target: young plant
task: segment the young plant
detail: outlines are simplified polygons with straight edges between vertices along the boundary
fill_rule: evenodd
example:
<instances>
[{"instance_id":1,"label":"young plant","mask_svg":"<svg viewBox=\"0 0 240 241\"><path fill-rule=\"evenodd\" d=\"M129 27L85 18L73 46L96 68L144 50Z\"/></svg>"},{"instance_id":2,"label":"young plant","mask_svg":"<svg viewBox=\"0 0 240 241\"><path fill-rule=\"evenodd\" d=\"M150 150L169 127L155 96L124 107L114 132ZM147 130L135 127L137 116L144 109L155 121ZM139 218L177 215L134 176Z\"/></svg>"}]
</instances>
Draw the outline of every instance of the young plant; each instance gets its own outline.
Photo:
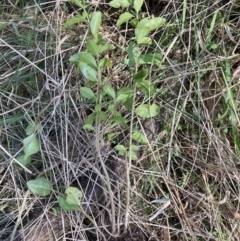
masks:
<instances>
[{"instance_id":1,"label":"young plant","mask_svg":"<svg viewBox=\"0 0 240 241\"><path fill-rule=\"evenodd\" d=\"M16 159L21 165L25 166L31 163L32 159L31 158L32 155L38 153L40 149L40 145L39 141L37 137L36 131L40 131L42 130L42 126L39 124L36 125L34 122L30 122L25 130L27 137L23 139L23 148L24 154L17 157Z\"/></svg>"},{"instance_id":2,"label":"young plant","mask_svg":"<svg viewBox=\"0 0 240 241\"><path fill-rule=\"evenodd\" d=\"M121 88L116 92L112 86L108 83L108 77L103 78L102 73L106 67L111 66L111 61L102 56L102 52L112 49L110 45L106 44L99 32L99 27L101 26L102 16L101 12L95 11L90 14L91 17L89 26L90 32L90 37L86 43L86 51L81 52L74 55L70 58L70 62L76 65L79 72L84 76L87 81L84 86L80 88L80 95L95 105L94 112L88 116L83 128L89 131L97 130L93 123L97 123L108 120L109 125L118 124L125 128L129 129L126 119L122 115L118 110L124 108L128 111L132 111L141 118L150 118L155 117L160 114L160 109L158 105L149 103L149 101L158 91L148 78L148 69L140 66L153 65L161 66L162 58L161 53L147 54L142 54L139 45L145 44L152 44L151 39L147 35L152 31L165 24L166 20L163 18L141 18L139 13L143 5L143 1L114 0L108 4L115 8L129 8L130 12L126 12L120 15L117 24L119 26L124 23L131 20L130 24L134 25L135 31L135 39L128 44L127 51L127 57L129 72L135 72L133 79L133 86ZM140 91L148 102L147 104L141 104L133 108L135 95L136 91ZM147 140L143 133L136 131L130 136L138 143L146 144ZM132 151L125 147L125 154L131 153L132 159L136 159L135 151L133 146ZM103 107L108 110L103 112ZM122 154L124 153L119 150Z\"/></svg>"},{"instance_id":3,"label":"young plant","mask_svg":"<svg viewBox=\"0 0 240 241\"><path fill-rule=\"evenodd\" d=\"M152 43L152 39L146 35L153 31L166 24L166 19L161 17L154 17L150 19L145 17L141 17L139 14L143 4L143 0L132 0L134 1L126 0L113 0L108 4L114 8L122 8L124 9L129 7L130 11L122 13L119 17L119 18L116 25L119 26L123 24L124 23L129 22L135 29L135 39L138 45L151 45ZM144 15L143 13L142 16Z\"/></svg>"}]
</instances>

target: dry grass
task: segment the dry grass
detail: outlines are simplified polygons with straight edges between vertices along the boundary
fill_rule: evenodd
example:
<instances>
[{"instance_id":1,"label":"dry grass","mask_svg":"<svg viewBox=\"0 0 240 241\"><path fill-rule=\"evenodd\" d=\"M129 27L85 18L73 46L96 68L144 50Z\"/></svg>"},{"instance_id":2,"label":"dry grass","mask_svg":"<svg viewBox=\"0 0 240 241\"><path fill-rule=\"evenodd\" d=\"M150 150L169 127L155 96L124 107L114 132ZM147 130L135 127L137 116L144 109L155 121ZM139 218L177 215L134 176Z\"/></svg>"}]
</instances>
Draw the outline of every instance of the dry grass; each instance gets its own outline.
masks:
<instances>
[{"instance_id":1,"label":"dry grass","mask_svg":"<svg viewBox=\"0 0 240 241\"><path fill-rule=\"evenodd\" d=\"M163 64L157 68L153 66L149 67L149 78L159 89L159 94L150 101L160 105L161 111L159 118L148 121L136 117L130 112L124 111L125 117L133 129L137 127L147 133L149 144L141 146L137 161L132 161L130 172L130 183L126 184L126 178L122 168L129 158L118 155L113 148L116 144L129 145L130 134L121 127L103 122L96 127L96 133L85 132L82 127L87 117L94 110L94 105L86 102L79 95L79 87L84 85L85 81L68 61L71 55L84 49L87 36L87 26L82 23L64 31L62 26L65 21L79 10L66 1L55 1L38 4L36 0L29 4L22 0L18 1L4 0L0 9L0 108L0 239L14 238L14 233L23 240L124 240L132 235L137 240L239 240L240 203L239 114L239 68L240 59L239 30L240 26L239 17L240 5L238 1L197 1L193 3L186 1L145 1L145 12L167 18L167 25L153 34L154 45L141 51L152 53L159 52L163 55ZM116 14L104 4L99 3L98 8L105 12L105 19L101 28L101 33L115 48L107 54L113 63L104 74L115 89L131 85L132 75L124 61L126 54L126 47L133 32L126 27L120 29L115 26ZM38 119L44 129L38 134L41 145L40 153L34 155L32 164L23 169L12 161L22 152L22 141L25 137L25 129L29 121ZM69 185L82 188L85 197L82 204L87 213L74 212L53 214L58 208L56 197ZM26 182L42 174L53 183L54 191L45 199L29 193ZM113 191L109 192L99 160L105 161ZM114 142L107 141L107 134L117 133ZM121 236L126 224L132 232ZM143 102L142 96L137 94L135 104ZM111 196L115 202L114 208L108 201ZM129 197L131 202L126 211L126 202ZM105 195L105 201L99 198L100 193ZM94 8L98 7L93 3L88 3ZM119 177L114 176L111 171L116 172ZM215 23L214 14L218 11ZM97 150L96 139L99 141ZM120 166L121 171L115 166Z\"/></svg>"}]
</instances>

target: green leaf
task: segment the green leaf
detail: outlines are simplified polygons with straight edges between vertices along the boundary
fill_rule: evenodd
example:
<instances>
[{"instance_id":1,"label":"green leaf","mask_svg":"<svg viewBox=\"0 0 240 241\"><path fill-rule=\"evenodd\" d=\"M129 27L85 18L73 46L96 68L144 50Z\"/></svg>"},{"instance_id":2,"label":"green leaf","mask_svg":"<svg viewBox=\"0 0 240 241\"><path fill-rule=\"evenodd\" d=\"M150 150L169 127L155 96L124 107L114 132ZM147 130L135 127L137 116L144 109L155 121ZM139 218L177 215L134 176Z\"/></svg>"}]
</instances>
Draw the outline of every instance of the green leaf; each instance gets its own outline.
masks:
<instances>
[{"instance_id":1,"label":"green leaf","mask_svg":"<svg viewBox=\"0 0 240 241\"><path fill-rule=\"evenodd\" d=\"M99 111L98 113L97 111L97 116L99 120L99 121L103 121L107 119L107 114L105 112L101 111Z\"/></svg>"},{"instance_id":2,"label":"green leaf","mask_svg":"<svg viewBox=\"0 0 240 241\"><path fill-rule=\"evenodd\" d=\"M68 187L68 189L67 187L65 191L66 197L66 202L67 200L68 204L73 205L77 205L79 206L83 195L82 194L82 193L78 188L74 187Z\"/></svg>"},{"instance_id":3,"label":"green leaf","mask_svg":"<svg viewBox=\"0 0 240 241\"><path fill-rule=\"evenodd\" d=\"M139 22L140 21L136 18L133 19L129 22L135 29L136 27Z\"/></svg>"},{"instance_id":4,"label":"green leaf","mask_svg":"<svg viewBox=\"0 0 240 241\"><path fill-rule=\"evenodd\" d=\"M110 67L111 66L111 62L108 58L104 57L99 61L99 68L102 70L107 67Z\"/></svg>"},{"instance_id":5,"label":"green leaf","mask_svg":"<svg viewBox=\"0 0 240 241\"><path fill-rule=\"evenodd\" d=\"M136 74L135 74L133 78L135 81L138 80L144 79L148 74L148 69L144 68L141 70Z\"/></svg>"},{"instance_id":6,"label":"green leaf","mask_svg":"<svg viewBox=\"0 0 240 241\"><path fill-rule=\"evenodd\" d=\"M25 159L26 159L33 154L37 153L40 149L40 145L38 140L36 136L36 135L33 134L29 136L24 139L23 140L23 144L24 148L23 148L25 155Z\"/></svg>"},{"instance_id":7,"label":"green leaf","mask_svg":"<svg viewBox=\"0 0 240 241\"><path fill-rule=\"evenodd\" d=\"M58 196L58 202L61 208L66 211L75 211L79 210L79 206L77 205L72 205L68 203L64 195L62 195L62 194Z\"/></svg>"},{"instance_id":8,"label":"green leaf","mask_svg":"<svg viewBox=\"0 0 240 241\"><path fill-rule=\"evenodd\" d=\"M154 85L153 85L147 80L139 80L141 81L137 81L136 86L136 88L142 91L145 95L145 96L150 97L154 95L156 91Z\"/></svg>"},{"instance_id":9,"label":"green leaf","mask_svg":"<svg viewBox=\"0 0 240 241\"><path fill-rule=\"evenodd\" d=\"M143 4L143 0L134 0L133 7L137 13L139 12Z\"/></svg>"},{"instance_id":10,"label":"green leaf","mask_svg":"<svg viewBox=\"0 0 240 241\"><path fill-rule=\"evenodd\" d=\"M157 53L153 54L141 54L139 60L139 64L149 64L153 65L151 64L157 65L159 66L162 62L162 55L160 53Z\"/></svg>"},{"instance_id":11,"label":"green leaf","mask_svg":"<svg viewBox=\"0 0 240 241\"><path fill-rule=\"evenodd\" d=\"M71 3L74 5L79 6L77 7L83 8L83 6L81 2L83 1L81 0L71 0Z\"/></svg>"},{"instance_id":12,"label":"green leaf","mask_svg":"<svg viewBox=\"0 0 240 241\"><path fill-rule=\"evenodd\" d=\"M166 21L166 19L161 17L157 17L150 19L148 18L144 18L140 20L137 26L137 28L146 28L149 34L149 32L155 30L160 27L164 25L165 25Z\"/></svg>"},{"instance_id":13,"label":"green leaf","mask_svg":"<svg viewBox=\"0 0 240 241\"><path fill-rule=\"evenodd\" d=\"M131 150L130 156L132 160L137 160L137 156L135 151Z\"/></svg>"},{"instance_id":14,"label":"green leaf","mask_svg":"<svg viewBox=\"0 0 240 241\"><path fill-rule=\"evenodd\" d=\"M80 61L78 65L78 67L83 76L88 80L95 82L97 82L98 78L97 80L97 72L91 67L84 62Z\"/></svg>"},{"instance_id":15,"label":"green leaf","mask_svg":"<svg viewBox=\"0 0 240 241\"><path fill-rule=\"evenodd\" d=\"M85 87L91 88L92 87L96 85L96 81L90 81L90 80L86 82Z\"/></svg>"},{"instance_id":16,"label":"green leaf","mask_svg":"<svg viewBox=\"0 0 240 241\"><path fill-rule=\"evenodd\" d=\"M145 37L137 39L137 43L140 45L152 45L152 39L149 37Z\"/></svg>"},{"instance_id":17,"label":"green leaf","mask_svg":"<svg viewBox=\"0 0 240 241\"><path fill-rule=\"evenodd\" d=\"M112 113L116 116L122 116L120 112L119 111L115 111Z\"/></svg>"},{"instance_id":18,"label":"green leaf","mask_svg":"<svg viewBox=\"0 0 240 241\"><path fill-rule=\"evenodd\" d=\"M95 118L95 113L93 113L88 116L86 121L85 124L93 125Z\"/></svg>"},{"instance_id":19,"label":"green leaf","mask_svg":"<svg viewBox=\"0 0 240 241\"><path fill-rule=\"evenodd\" d=\"M133 102L133 96L129 96L124 102L121 103L124 105L127 110L132 110Z\"/></svg>"},{"instance_id":20,"label":"green leaf","mask_svg":"<svg viewBox=\"0 0 240 241\"><path fill-rule=\"evenodd\" d=\"M125 8L129 7L131 4L128 0L114 0L110 2L109 1L109 5L114 8L121 8L119 7Z\"/></svg>"},{"instance_id":21,"label":"green leaf","mask_svg":"<svg viewBox=\"0 0 240 241\"><path fill-rule=\"evenodd\" d=\"M140 143L147 144L148 142L147 138L146 137L142 132L137 131L132 134L132 139Z\"/></svg>"},{"instance_id":22,"label":"green leaf","mask_svg":"<svg viewBox=\"0 0 240 241\"><path fill-rule=\"evenodd\" d=\"M139 147L135 145L131 145L131 151L130 156L132 160L137 160L137 156L135 151L138 151L139 149Z\"/></svg>"},{"instance_id":23,"label":"green leaf","mask_svg":"<svg viewBox=\"0 0 240 241\"><path fill-rule=\"evenodd\" d=\"M133 67L137 66L139 61L139 57L141 54L140 50L136 43L135 43L132 41L129 43L128 50L129 67Z\"/></svg>"},{"instance_id":24,"label":"green leaf","mask_svg":"<svg viewBox=\"0 0 240 241\"><path fill-rule=\"evenodd\" d=\"M126 101L127 101L128 98L133 96L134 92L134 90L132 88L128 87L123 87L123 88L119 90L117 94L117 98L116 101L118 101L122 103Z\"/></svg>"},{"instance_id":25,"label":"green leaf","mask_svg":"<svg viewBox=\"0 0 240 241\"><path fill-rule=\"evenodd\" d=\"M96 129L92 126L94 125L89 124L85 124L83 127L84 130L90 131L94 131Z\"/></svg>"},{"instance_id":26,"label":"green leaf","mask_svg":"<svg viewBox=\"0 0 240 241\"><path fill-rule=\"evenodd\" d=\"M95 105L95 112L97 112L101 111L104 104L105 103L99 103Z\"/></svg>"},{"instance_id":27,"label":"green leaf","mask_svg":"<svg viewBox=\"0 0 240 241\"><path fill-rule=\"evenodd\" d=\"M30 121L26 129L26 134L29 135L33 134L35 129L35 123L31 121L31 123ZM43 129L41 124L39 123L38 122L36 129L36 130L40 132L41 130L42 132L42 128Z\"/></svg>"},{"instance_id":28,"label":"green leaf","mask_svg":"<svg viewBox=\"0 0 240 241\"><path fill-rule=\"evenodd\" d=\"M99 38L98 37L98 31L99 27L101 24L102 13L98 11L99 12L93 12L90 24L90 28L91 32L95 39Z\"/></svg>"},{"instance_id":29,"label":"green leaf","mask_svg":"<svg viewBox=\"0 0 240 241\"><path fill-rule=\"evenodd\" d=\"M113 112L115 108L115 104L109 104L108 107L108 111Z\"/></svg>"},{"instance_id":30,"label":"green leaf","mask_svg":"<svg viewBox=\"0 0 240 241\"><path fill-rule=\"evenodd\" d=\"M48 181L45 177L41 177L34 180L31 180L27 182L27 185L29 189L33 194L41 196L46 196L50 194L52 189L52 185L50 181Z\"/></svg>"},{"instance_id":31,"label":"green leaf","mask_svg":"<svg viewBox=\"0 0 240 241\"><path fill-rule=\"evenodd\" d=\"M63 26L64 30L65 29L72 26L74 24L84 22L87 20L81 15L79 14L67 20Z\"/></svg>"},{"instance_id":32,"label":"green leaf","mask_svg":"<svg viewBox=\"0 0 240 241\"><path fill-rule=\"evenodd\" d=\"M107 141L111 143L111 144L115 144L116 142L115 138L121 133L119 132L113 132L115 133L108 134L107 137Z\"/></svg>"},{"instance_id":33,"label":"green leaf","mask_svg":"<svg viewBox=\"0 0 240 241\"><path fill-rule=\"evenodd\" d=\"M149 118L158 116L160 113L160 107L158 105L154 104L151 105L147 104L142 104L138 106L135 110L136 114L141 117L145 118Z\"/></svg>"},{"instance_id":34,"label":"green leaf","mask_svg":"<svg viewBox=\"0 0 240 241\"><path fill-rule=\"evenodd\" d=\"M116 94L114 90L111 86L106 84L105 86L104 84L103 90L105 93L113 99L117 98L116 97Z\"/></svg>"},{"instance_id":35,"label":"green leaf","mask_svg":"<svg viewBox=\"0 0 240 241\"><path fill-rule=\"evenodd\" d=\"M98 46L99 54L103 53L105 51L113 49L113 46L108 44L103 44L105 45L100 45Z\"/></svg>"},{"instance_id":36,"label":"green leaf","mask_svg":"<svg viewBox=\"0 0 240 241\"><path fill-rule=\"evenodd\" d=\"M139 23L138 23L137 27L135 29L135 34L137 42L137 43L143 40L148 33L149 35L150 30L146 27L138 27Z\"/></svg>"},{"instance_id":37,"label":"green leaf","mask_svg":"<svg viewBox=\"0 0 240 241\"><path fill-rule=\"evenodd\" d=\"M88 40L87 41L86 46L88 51L95 56L98 56L99 54L99 48L95 41L96 40L90 39Z\"/></svg>"},{"instance_id":38,"label":"green leaf","mask_svg":"<svg viewBox=\"0 0 240 241\"><path fill-rule=\"evenodd\" d=\"M146 37L146 35L150 33L152 31L158 28L166 23L166 19L159 17L158 17L151 19L145 18L141 19L137 25L135 29L135 33L136 39L138 44L146 44L150 45L152 41L151 40L150 38Z\"/></svg>"},{"instance_id":39,"label":"green leaf","mask_svg":"<svg viewBox=\"0 0 240 241\"><path fill-rule=\"evenodd\" d=\"M95 94L94 93L90 88L86 87L81 87L80 89L80 93L82 96L83 97L89 99L93 99L94 98L95 100Z\"/></svg>"},{"instance_id":40,"label":"green leaf","mask_svg":"<svg viewBox=\"0 0 240 241\"><path fill-rule=\"evenodd\" d=\"M93 68L96 68L97 66L96 60L95 59L91 53L85 52L79 52L81 53L74 54L74 55L70 57L69 61L74 64L79 64L79 62L83 62L87 64L89 66Z\"/></svg>"},{"instance_id":41,"label":"green leaf","mask_svg":"<svg viewBox=\"0 0 240 241\"><path fill-rule=\"evenodd\" d=\"M138 151L139 149L139 147L135 145L131 145L131 149L134 151Z\"/></svg>"},{"instance_id":42,"label":"green leaf","mask_svg":"<svg viewBox=\"0 0 240 241\"><path fill-rule=\"evenodd\" d=\"M116 116L114 117L113 117L109 119L109 123L116 123L124 127L125 128L129 127L128 126L126 123L126 119L124 117L120 116Z\"/></svg>"},{"instance_id":43,"label":"green leaf","mask_svg":"<svg viewBox=\"0 0 240 241\"><path fill-rule=\"evenodd\" d=\"M30 164L32 160L31 157L32 156L28 156L26 159L25 155L20 155L22 156L19 156L16 158L18 161L19 162L24 166L26 166Z\"/></svg>"},{"instance_id":44,"label":"green leaf","mask_svg":"<svg viewBox=\"0 0 240 241\"><path fill-rule=\"evenodd\" d=\"M121 155L125 155L127 152L126 147L122 145L118 144L120 145L115 146L114 149L116 149L119 153Z\"/></svg>"},{"instance_id":45,"label":"green leaf","mask_svg":"<svg viewBox=\"0 0 240 241\"><path fill-rule=\"evenodd\" d=\"M134 15L130 14L132 13L126 12L120 15L118 20L117 21L116 25L119 26L124 23L129 21L130 19L134 17Z\"/></svg>"}]
</instances>

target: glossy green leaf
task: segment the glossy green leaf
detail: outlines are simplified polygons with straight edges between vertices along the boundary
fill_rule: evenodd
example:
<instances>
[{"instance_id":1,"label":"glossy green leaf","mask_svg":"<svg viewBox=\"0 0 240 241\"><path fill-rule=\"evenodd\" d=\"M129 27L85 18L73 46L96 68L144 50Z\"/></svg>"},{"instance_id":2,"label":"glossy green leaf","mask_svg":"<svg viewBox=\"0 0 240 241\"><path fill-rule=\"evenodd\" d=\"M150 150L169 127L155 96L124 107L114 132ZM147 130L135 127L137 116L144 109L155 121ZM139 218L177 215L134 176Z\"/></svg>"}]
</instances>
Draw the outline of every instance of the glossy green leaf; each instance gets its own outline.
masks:
<instances>
[{"instance_id":1,"label":"glossy green leaf","mask_svg":"<svg viewBox=\"0 0 240 241\"><path fill-rule=\"evenodd\" d=\"M96 60L95 59L91 53L87 52L79 52L81 53L74 54L74 55L70 57L69 61L72 63L77 64L79 64L79 62L83 62L87 64L89 66L93 68L96 68L97 66Z\"/></svg>"},{"instance_id":2,"label":"glossy green leaf","mask_svg":"<svg viewBox=\"0 0 240 241\"><path fill-rule=\"evenodd\" d=\"M71 205L80 205L81 200L83 195L82 194L82 193L78 188L74 187L68 187L68 189L67 187L65 191L66 197L66 201Z\"/></svg>"},{"instance_id":3,"label":"glossy green leaf","mask_svg":"<svg viewBox=\"0 0 240 241\"><path fill-rule=\"evenodd\" d=\"M143 0L134 0L133 5L133 7L137 13L139 12L143 4Z\"/></svg>"},{"instance_id":4,"label":"glossy green leaf","mask_svg":"<svg viewBox=\"0 0 240 241\"><path fill-rule=\"evenodd\" d=\"M23 144L24 148L23 148L26 160L29 156L30 156L36 153L40 150L40 145L38 140L36 136L36 135L33 134L29 136L24 139L23 140Z\"/></svg>"},{"instance_id":5,"label":"glossy green leaf","mask_svg":"<svg viewBox=\"0 0 240 241\"><path fill-rule=\"evenodd\" d=\"M88 80L95 82L97 82L97 74L96 70L91 67L84 62L80 61L78 65L78 67L83 76Z\"/></svg>"},{"instance_id":6,"label":"glossy green leaf","mask_svg":"<svg viewBox=\"0 0 240 241\"><path fill-rule=\"evenodd\" d=\"M74 24L84 22L87 20L81 15L79 14L69 19L64 23L63 28L65 29L72 26Z\"/></svg>"},{"instance_id":7,"label":"glossy green leaf","mask_svg":"<svg viewBox=\"0 0 240 241\"><path fill-rule=\"evenodd\" d=\"M130 6L131 4L131 2L127 0L112 0L114 1L110 1L109 4L111 7L116 8L121 8L119 7L123 8L126 8Z\"/></svg>"},{"instance_id":8,"label":"glossy green leaf","mask_svg":"<svg viewBox=\"0 0 240 241\"><path fill-rule=\"evenodd\" d=\"M95 56L98 56L99 54L99 49L98 45L97 45L95 40L91 39L87 40L86 46L88 51Z\"/></svg>"},{"instance_id":9,"label":"glossy green leaf","mask_svg":"<svg viewBox=\"0 0 240 241\"><path fill-rule=\"evenodd\" d=\"M118 20L117 21L116 25L119 26L124 23L127 22L135 16L131 14L132 13L126 12L124 13L123 13L120 15Z\"/></svg>"},{"instance_id":10,"label":"glossy green leaf","mask_svg":"<svg viewBox=\"0 0 240 241\"><path fill-rule=\"evenodd\" d=\"M137 131L132 134L132 139L140 143L147 144L148 142L147 138L146 137L142 132Z\"/></svg>"},{"instance_id":11,"label":"glossy green leaf","mask_svg":"<svg viewBox=\"0 0 240 241\"><path fill-rule=\"evenodd\" d=\"M73 205L68 203L64 195L62 195L62 194L58 196L58 202L61 208L66 211L75 211L79 210L79 206L77 205Z\"/></svg>"},{"instance_id":12,"label":"glossy green leaf","mask_svg":"<svg viewBox=\"0 0 240 241\"><path fill-rule=\"evenodd\" d=\"M19 156L16 158L20 164L21 163L23 166L27 166L27 165L31 164L32 158L31 160L31 156L28 156L26 159L25 155L20 155L22 156Z\"/></svg>"},{"instance_id":13,"label":"glossy green leaf","mask_svg":"<svg viewBox=\"0 0 240 241\"><path fill-rule=\"evenodd\" d=\"M151 104L142 104L138 106L135 110L136 114L141 117L145 118L149 118L158 116L160 113L160 107L158 105L154 104L150 105Z\"/></svg>"},{"instance_id":14,"label":"glossy green leaf","mask_svg":"<svg viewBox=\"0 0 240 241\"><path fill-rule=\"evenodd\" d=\"M90 88L86 87L81 87L80 89L80 93L82 97L89 99L93 99L94 98L95 100L95 94L94 93Z\"/></svg>"},{"instance_id":15,"label":"glossy green leaf","mask_svg":"<svg viewBox=\"0 0 240 241\"><path fill-rule=\"evenodd\" d=\"M116 95L115 91L111 86L106 84L105 86L104 84L103 90L105 93L113 99L117 98L116 97Z\"/></svg>"},{"instance_id":16,"label":"glossy green leaf","mask_svg":"<svg viewBox=\"0 0 240 241\"><path fill-rule=\"evenodd\" d=\"M90 28L91 32L95 39L99 38L98 37L98 30L101 24L102 14L102 13L98 11L99 12L95 11L97 12L93 12L90 24Z\"/></svg>"},{"instance_id":17,"label":"glossy green leaf","mask_svg":"<svg viewBox=\"0 0 240 241\"><path fill-rule=\"evenodd\" d=\"M34 180L28 181L27 184L28 187L31 192L36 195L42 196L46 196L50 194L52 189L52 185L51 182L44 177L41 177Z\"/></svg>"}]
</instances>

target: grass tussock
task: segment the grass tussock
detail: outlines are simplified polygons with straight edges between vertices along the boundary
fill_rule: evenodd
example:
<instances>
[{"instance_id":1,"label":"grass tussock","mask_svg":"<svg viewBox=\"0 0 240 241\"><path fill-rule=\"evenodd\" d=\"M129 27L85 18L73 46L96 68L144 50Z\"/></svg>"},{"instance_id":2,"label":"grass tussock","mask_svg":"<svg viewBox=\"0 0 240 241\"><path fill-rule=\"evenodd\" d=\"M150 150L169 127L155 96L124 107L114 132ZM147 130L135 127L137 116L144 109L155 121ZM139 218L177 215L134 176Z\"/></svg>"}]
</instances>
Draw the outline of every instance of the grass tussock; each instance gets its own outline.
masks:
<instances>
[{"instance_id":1,"label":"grass tussock","mask_svg":"<svg viewBox=\"0 0 240 241\"><path fill-rule=\"evenodd\" d=\"M117 27L117 21L123 10L110 7L108 1L81 1L79 6L70 1L11 1L3 0L0 9L0 202L0 240L9 240L155 240L221 240L225 241L239 240L240 204L239 200L240 190L240 167L239 100L240 90L239 1L149 1L145 0L138 16L165 18L167 23L148 34L152 41L152 45L139 45L140 54L156 54L161 59L153 58L152 62L129 67L128 48L135 35L135 28L128 23ZM86 43L91 38L89 27L93 11L102 12L102 21L98 31L105 44L112 46L99 56L107 62L105 68L97 72L98 82L92 85L69 60L75 53L87 51ZM69 187L75 187L82 192L81 203L76 211L63 211L59 205L59 197L67 197L65 190ZM118 96L123 88L133 89L133 105L128 106L103 95L102 88L108 84ZM29 181L43 177L51 183L50 194L42 196L34 194L29 187ZM142 104L156 107L159 113L151 118L141 117L136 110ZM133 85L137 74L146 69L149 88L145 89ZM89 21L78 22L67 27L63 24L73 17L85 13ZM26 147L24 140L33 134L31 154L26 159ZM87 130L84 126L94 112L93 130ZM84 95L79 89L87 85L92 91ZM93 93L96 98L95 102L85 96ZM143 133L141 142L134 134L139 132ZM124 124L119 119L113 118L121 114ZM109 107L114 102L114 110Z\"/></svg>"}]
</instances>

